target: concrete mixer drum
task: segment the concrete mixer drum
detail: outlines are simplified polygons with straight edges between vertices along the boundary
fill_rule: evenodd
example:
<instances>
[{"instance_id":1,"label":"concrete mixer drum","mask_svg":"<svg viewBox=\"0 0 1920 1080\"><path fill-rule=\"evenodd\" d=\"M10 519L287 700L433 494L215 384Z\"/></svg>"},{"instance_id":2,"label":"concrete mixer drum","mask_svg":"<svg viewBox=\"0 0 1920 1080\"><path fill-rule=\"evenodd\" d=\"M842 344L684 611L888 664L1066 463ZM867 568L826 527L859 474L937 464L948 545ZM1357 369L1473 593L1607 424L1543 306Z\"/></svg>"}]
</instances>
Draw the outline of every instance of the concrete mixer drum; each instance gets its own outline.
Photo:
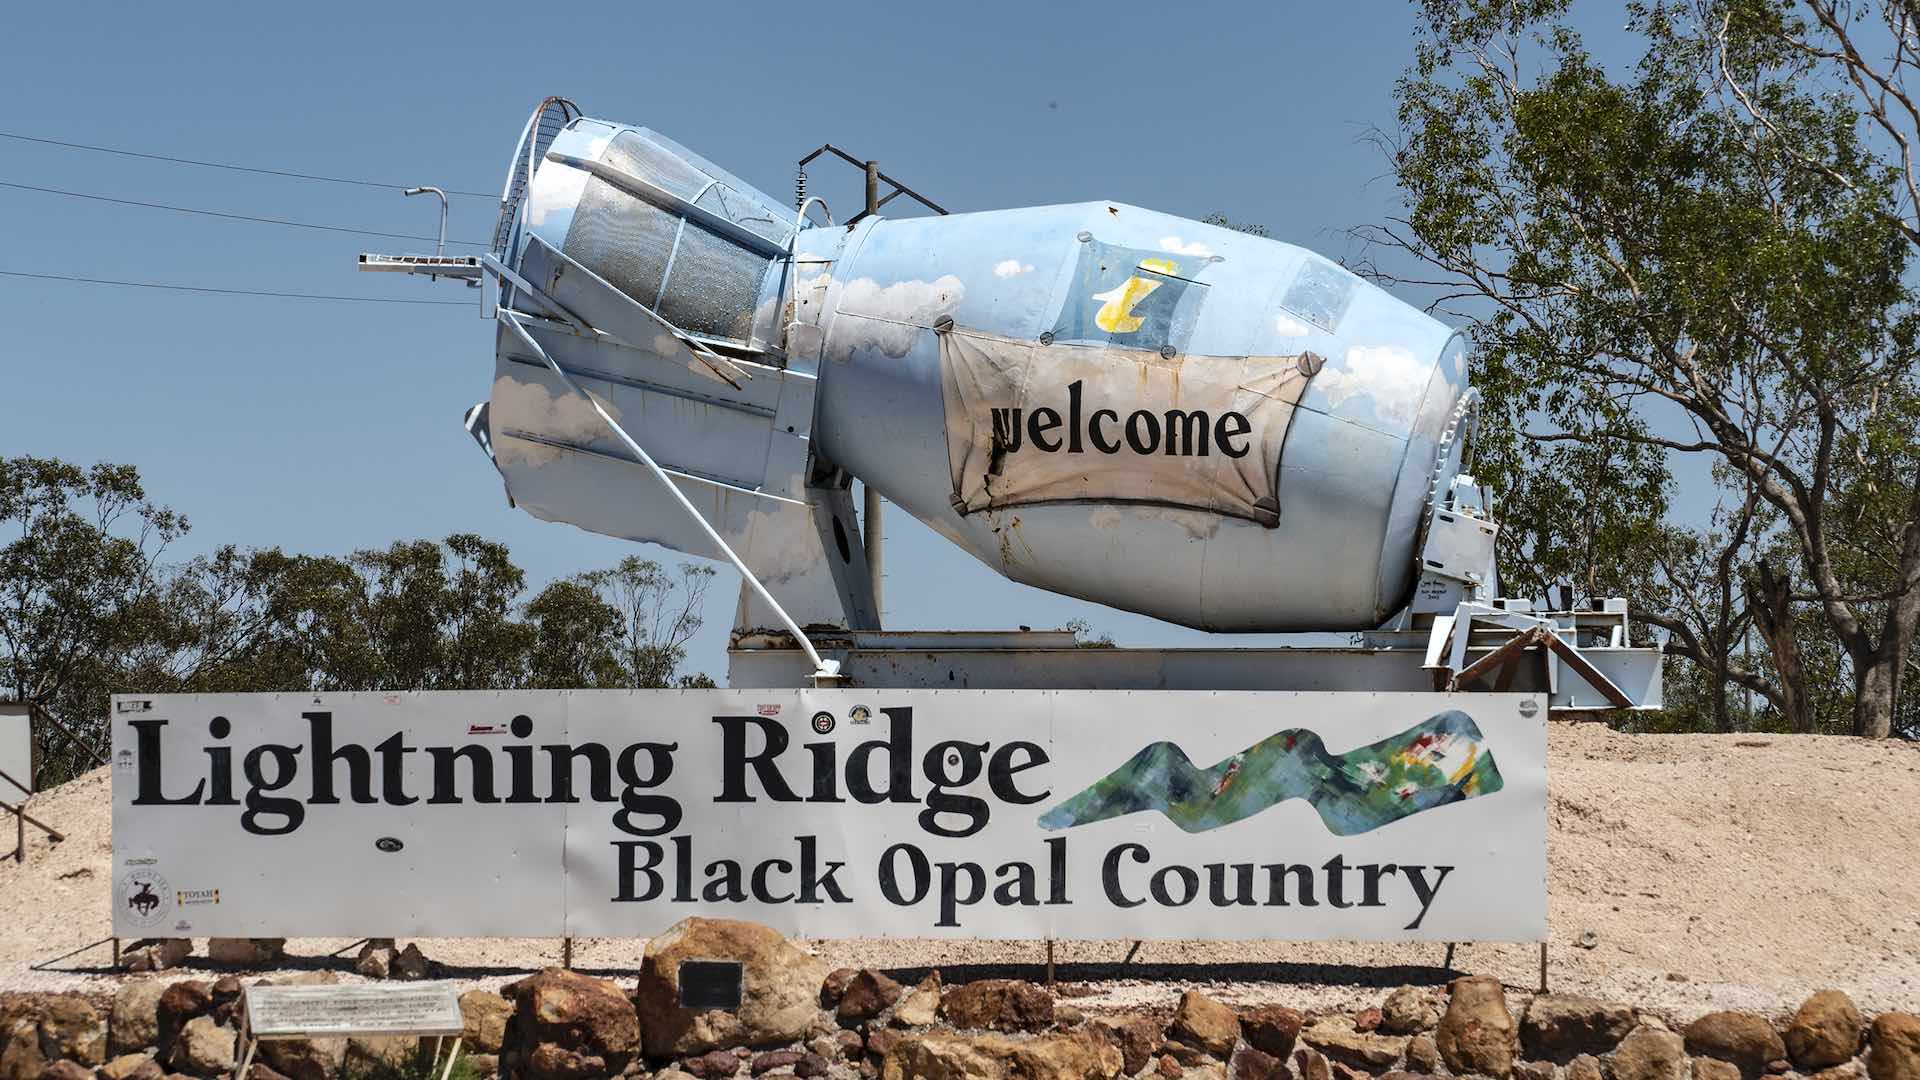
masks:
<instances>
[{"instance_id":1,"label":"concrete mixer drum","mask_svg":"<svg viewBox=\"0 0 1920 1080\"><path fill-rule=\"evenodd\" d=\"M1464 470L1473 412L1463 337L1311 250L1109 201L895 219L881 215L870 178L867 211L839 227L810 199L796 212L658 132L584 117L565 99L547 99L526 124L505 187L494 249L471 269L484 283L482 313L496 322L493 391L467 418L517 505L540 517L734 564L744 574L731 671L736 687L826 678L887 685L1429 688L1487 679L1550 690L1559 710L1643 707L1659 702L1658 653L1632 645L1623 601L1562 613L1498 596L1491 497ZM1057 634L924 634L881 629L849 487L854 478L1012 580L1210 631L1351 633L1342 649L1078 650ZM362 256L362 268L416 271L409 256Z\"/></svg>"}]
</instances>

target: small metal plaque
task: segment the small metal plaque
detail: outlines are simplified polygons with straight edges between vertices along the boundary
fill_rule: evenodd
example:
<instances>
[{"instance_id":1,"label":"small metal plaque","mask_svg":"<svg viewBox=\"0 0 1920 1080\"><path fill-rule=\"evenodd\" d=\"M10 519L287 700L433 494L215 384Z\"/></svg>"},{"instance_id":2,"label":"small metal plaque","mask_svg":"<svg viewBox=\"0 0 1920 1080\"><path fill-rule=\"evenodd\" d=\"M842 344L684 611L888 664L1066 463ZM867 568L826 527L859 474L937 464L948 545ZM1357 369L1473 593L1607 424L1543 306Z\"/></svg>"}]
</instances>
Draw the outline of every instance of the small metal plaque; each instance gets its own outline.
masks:
<instances>
[{"instance_id":1,"label":"small metal plaque","mask_svg":"<svg viewBox=\"0 0 1920 1080\"><path fill-rule=\"evenodd\" d=\"M708 960L684 960L678 967L679 1003L684 1009L737 1011L742 1001L744 977L743 963L736 961Z\"/></svg>"},{"instance_id":2,"label":"small metal plaque","mask_svg":"<svg viewBox=\"0 0 1920 1080\"><path fill-rule=\"evenodd\" d=\"M317 1036L357 1036L396 1035L448 1036L461 1034L464 1024L453 984L441 982L394 987L375 985L334 985L250 986L244 991L250 1030L256 1038L266 1039Z\"/></svg>"}]
</instances>

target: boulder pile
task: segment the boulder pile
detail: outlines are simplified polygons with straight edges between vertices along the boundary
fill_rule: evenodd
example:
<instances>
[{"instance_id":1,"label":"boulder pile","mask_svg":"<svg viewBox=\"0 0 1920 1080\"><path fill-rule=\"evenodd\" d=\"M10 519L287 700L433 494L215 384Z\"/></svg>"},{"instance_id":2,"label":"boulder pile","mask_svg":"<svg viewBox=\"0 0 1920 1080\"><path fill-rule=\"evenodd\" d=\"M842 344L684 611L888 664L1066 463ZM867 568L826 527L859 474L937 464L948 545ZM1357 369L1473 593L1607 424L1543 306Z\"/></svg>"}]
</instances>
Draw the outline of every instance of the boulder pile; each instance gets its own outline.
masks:
<instances>
[{"instance_id":1,"label":"boulder pile","mask_svg":"<svg viewBox=\"0 0 1920 1080\"><path fill-rule=\"evenodd\" d=\"M874 970L834 970L767 927L727 920L689 919L649 941L631 985L552 967L493 991L474 989L461 995L467 1076L480 1080L586 1080L615 1076L665 1080L918 1080L1423 1080L1427 1077L1485 1077L1494 1080L1920 1080L1920 1016L1897 1012L1864 1017L1845 992L1823 989L1782 1019L1738 1012L1714 1012L1680 1025L1623 1004L1570 995L1533 995L1516 1013L1499 981L1468 975L1444 987L1401 987L1359 1014L1306 1015L1285 1006L1236 1007L1195 991L1184 994L1170 1017L1086 1012L1030 981L991 979L946 985L937 971L915 981ZM241 1052L243 982L232 974L214 981L137 978L124 982L109 1004L73 994L0 998L0 1080L214 1080L232 1075ZM307 1080L424 1075L416 1039L281 1040L262 1045L246 1080ZM683 1007L680 965L693 960L739 964L739 1005L732 1008ZM417 977L390 942L376 942L355 963L377 956L382 977ZM299 982L332 982L333 972L297 975ZM239 957L239 944L209 951Z\"/></svg>"}]
</instances>

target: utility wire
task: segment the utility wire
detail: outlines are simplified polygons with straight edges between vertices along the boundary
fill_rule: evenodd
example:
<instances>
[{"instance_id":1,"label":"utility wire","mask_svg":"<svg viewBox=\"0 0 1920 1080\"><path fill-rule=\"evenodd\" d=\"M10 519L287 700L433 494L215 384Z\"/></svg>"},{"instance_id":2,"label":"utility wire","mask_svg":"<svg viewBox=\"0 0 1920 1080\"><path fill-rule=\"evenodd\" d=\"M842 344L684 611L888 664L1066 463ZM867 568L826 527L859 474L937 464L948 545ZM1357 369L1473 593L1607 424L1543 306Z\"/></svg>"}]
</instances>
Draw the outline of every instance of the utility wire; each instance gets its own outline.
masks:
<instances>
[{"instance_id":1,"label":"utility wire","mask_svg":"<svg viewBox=\"0 0 1920 1080\"><path fill-rule=\"evenodd\" d=\"M43 280L201 293L364 303L471 306L473 301L432 300L397 298L384 298L221 288L50 274L0 270L0 276Z\"/></svg>"},{"instance_id":2,"label":"utility wire","mask_svg":"<svg viewBox=\"0 0 1920 1080\"><path fill-rule=\"evenodd\" d=\"M0 187L65 196L94 201L250 222L377 237L429 241L438 241L436 236L387 232L248 215L140 201L4 181L0 181ZM474 247L487 247L491 245L480 242L449 240L446 243Z\"/></svg>"},{"instance_id":3,"label":"utility wire","mask_svg":"<svg viewBox=\"0 0 1920 1080\"><path fill-rule=\"evenodd\" d=\"M345 178L291 171L247 166L133 151L6 132L0 132L1 138L158 161L297 179L397 190L403 190L414 185L393 184L360 179ZM447 195L497 200L498 196L493 194L447 189Z\"/></svg>"}]
</instances>

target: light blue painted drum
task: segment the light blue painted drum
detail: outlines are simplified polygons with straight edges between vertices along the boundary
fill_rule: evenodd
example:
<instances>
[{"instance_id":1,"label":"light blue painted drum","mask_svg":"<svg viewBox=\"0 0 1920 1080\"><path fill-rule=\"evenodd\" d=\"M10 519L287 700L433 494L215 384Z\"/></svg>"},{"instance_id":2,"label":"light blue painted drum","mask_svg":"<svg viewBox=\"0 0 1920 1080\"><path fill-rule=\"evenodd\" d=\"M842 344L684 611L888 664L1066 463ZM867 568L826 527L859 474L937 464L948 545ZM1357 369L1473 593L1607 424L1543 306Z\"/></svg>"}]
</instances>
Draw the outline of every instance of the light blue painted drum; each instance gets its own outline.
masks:
<instances>
[{"instance_id":1,"label":"light blue painted drum","mask_svg":"<svg viewBox=\"0 0 1920 1080\"><path fill-rule=\"evenodd\" d=\"M1306 249L1119 203L1098 202L793 229L794 213L676 144L643 129L578 119L556 137L531 186L526 230L698 338L815 378L809 446L814 459L842 467L1003 575L1027 584L1211 631L1361 630L1377 626L1408 601L1438 441L1466 386L1465 345L1448 327ZM661 213L678 198L709 213ZM606 165L643 183L606 182Z\"/></svg>"},{"instance_id":2,"label":"light blue painted drum","mask_svg":"<svg viewBox=\"0 0 1920 1080\"><path fill-rule=\"evenodd\" d=\"M1415 577L1415 549L1439 438L1465 385L1465 347L1443 324L1305 249L1121 204L1098 202L862 224L847 240L824 296L826 333L815 447L923 521L1013 580L1204 629L1241 632L1373 628L1405 603ZM1013 483L954 484L959 426L969 420L983 430L984 468ZM968 418L952 399L984 366L1001 376ZM1194 412L1205 414L1211 439L1174 439L1188 432ZM977 353L1009 358L1002 364L967 363ZM1020 483L1016 473L1038 469L1040 483ZM1237 468L1239 484L1212 483Z\"/></svg>"}]
</instances>

